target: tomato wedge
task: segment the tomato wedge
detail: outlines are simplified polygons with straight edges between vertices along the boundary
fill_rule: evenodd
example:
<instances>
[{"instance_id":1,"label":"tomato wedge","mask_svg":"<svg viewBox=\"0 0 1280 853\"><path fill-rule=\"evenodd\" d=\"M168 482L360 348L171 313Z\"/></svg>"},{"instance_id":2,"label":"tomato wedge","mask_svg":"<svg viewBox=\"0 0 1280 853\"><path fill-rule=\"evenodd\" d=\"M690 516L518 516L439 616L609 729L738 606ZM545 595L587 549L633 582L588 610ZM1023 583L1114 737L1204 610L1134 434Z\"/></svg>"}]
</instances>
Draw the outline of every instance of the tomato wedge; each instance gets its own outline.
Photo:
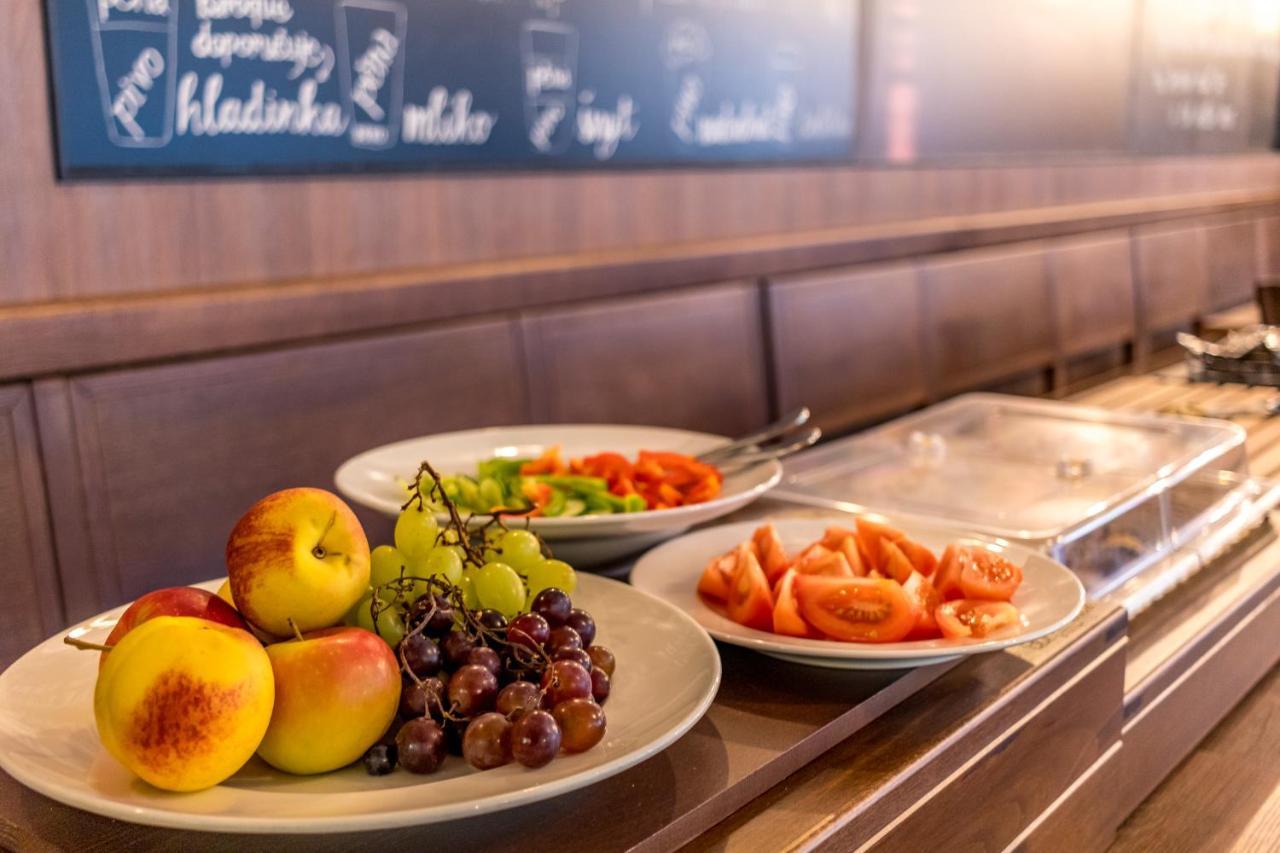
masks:
<instances>
[{"instance_id":1,"label":"tomato wedge","mask_svg":"<svg viewBox=\"0 0 1280 853\"><path fill-rule=\"evenodd\" d=\"M797 574L793 585L801 614L807 622L827 636L837 640L871 642L894 642L902 639L915 627L916 609L899 584L893 581L854 577L846 578L823 577Z\"/></svg>"},{"instance_id":2,"label":"tomato wedge","mask_svg":"<svg viewBox=\"0 0 1280 853\"><path fill-rule=\"evenodd\" d=\"M939 561L938 566L932 578L934 586L940 596L945 600L957 599L964 597L959 581L961 567L957 558L958 546L948 544Z\"/></svg>"},{"instance_id":3,"label":"tomato wedge","mask_svg":"<svg viewBox=\"0 0 1280 853\"><path fill-rule=\"evenodd\" d=\"M767 579L753 551L743 546L737 552L737 558L731 582L729 595L726 605L727 615L734 621L745 626L766 631L771 630L773 623L773 600Z\"/></svg>"},{"instance_id":4,"label":"tomato wedge","mask_svg":"<svg viewBox=\"0 0 1280 853\"><path fill-rule=\"evenodd\" d=\"M1020 567L998 554L981 547L961 547L956 550L956 559L960 567L958 582L964 598L998 601L1010 601L1022 580L1022 571Z\"/></svg>"},{"instance_id":5,"label":"tomato wedge","mask_svg":"<svg viewBox=\"0 0 1280 853\"><path fill-rule=\"evenodd\" d=\"M795 567L797 573L803 575L844 577L855 577L854 573L843 553L837 552L830 552L814 557Z\"/></svg>"},{"instance_id":6,"label":"tomato wedge","mask_svg":"<svg viewBox=\"0 0 1280 853\"><path fill-rule=\"evenodd\" d=\"M938 560L929 548L905 537L895 543L912 564L916 571L927 577L932 575L937 568Z\"/></svg>"},{"instance_id":7,"label":"tomato wedge","mask_svg":"<svg viewBox=\"0 0 1280 853\"><path fill-rule=\"evenodd\" d=\"M794 581L798 575L795 569L788 569L781 578L775 593L772 628L775 633L791 636L815 638L821 638L822 634L818 632L803 619L794 591Z\"/></svg>"},{"instance_id":8,"label":"tomato wedge","mask_svg":"<svg viewBox=\"0 0 1280 853\"><path fill-rule=\"evenodd\" d=\"M905 583L915 571L914 566L897 545L893 541L886 539L880 539L881 571L899 583Z\"/></svg>"},{"instance_id":9,"label":"tomato wedge","mask_svg":"<svg viewBox=\"0 0 1280 853\"><path fill-rule=\"evenodd\" d=\"M868 567L864 561L857 543L856 536L846 536L840 543L836 550L844 556L849 565L852 572L855 576L863 577L868 574Z\"/></svg>"},{"instance_id":10,"label":"tomato wedge","mask_svg":"<svg viewBox=\"0 0 1280 853\"><path fill-rule=\"evenodd\" d=\"M934 611L942 601L929 579L918 572L913 572L903 585L903 590L916 607L916 621L911 631L905 639L909 640L935 639L941 635Z\"/></svg>"},{"instance_id":11,"label":"tomato wedge","mask_svg":"<svg viewBox=\"0 0 1280 853\"><path fill-rule=\"evenodd\" d=\"M1016 607L1006 602L1001 602L961 599L940 604L934 611L938 626L944 637L955 639L964 638L985 638L1001 632L1006 632L1020 624L1020 615Z\"/></svg>"},{"instance_id":12,"label":"tomato wedge","mask_svg":"<svg viewBox=\"0 0 1280 853\"><path fill-rule=\"evenodd\" d=\"M814 562L820 562L830 557L835 552L818 543L810 545L800 552L792 563L792 567L803 573L807 565Z\"/></svg>"},{"instance_id":13,"label":"tomato wedge","mask_svg":"<svg viewBox=\"0 0 1280 853\"><path fill-rule=\"evenodd\" d=\"M721 602L727 601L729 597L732 574L737 561L737 551L735 550L712 559L704 569L697 586L697 590L700 594Z\"/></svg>"},{"instance_id":14,"label":"tomato wedge","mask_svg":"<svg viewBox=\"0 0 1280 853\"><path fill-rule=\"evenodd\" d=\"M854 530L837 525L832 525L827 527L822 538L818 543L831 550L840 550L841 544L846 538L856 538L857 534Z\"/></svg>"},{"instance_id":15,"label":"tomato wedge","mask_svg":"<svg viewBox=\"0 0 1280 853\"><path fill-rule=\"evenodd\" d=\"M752 541L762 567L770 584L774 584L790 566L791 562L783 547L775 526L771 522L758 528L753 534Z\"/></svg>"}]
</instances>

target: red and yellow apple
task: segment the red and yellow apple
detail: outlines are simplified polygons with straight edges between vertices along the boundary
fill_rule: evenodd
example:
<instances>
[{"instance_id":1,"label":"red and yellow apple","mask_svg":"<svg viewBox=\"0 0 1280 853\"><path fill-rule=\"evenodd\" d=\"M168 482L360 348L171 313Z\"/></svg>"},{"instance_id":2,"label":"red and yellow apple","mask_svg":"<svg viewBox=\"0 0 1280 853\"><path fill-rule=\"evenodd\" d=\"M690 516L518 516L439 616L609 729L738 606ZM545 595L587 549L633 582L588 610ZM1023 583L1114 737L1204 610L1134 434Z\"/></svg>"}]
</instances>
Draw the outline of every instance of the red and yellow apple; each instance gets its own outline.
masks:
<instances>
[{"instance_id":1,"label":"red and yellow apple","mask_svg":"<svg viewBox=\"0 0 1280 853\"><path fill-rule=\"evenodd\" d=\"M306 632L337 625L368 588L370 569L370 551L364 531L350 507L334 494L317 488L294 488L275 493L255 503L234 527L226 546L226 560L233 599L244 618L273 637L288 637L296 630Z\"/></svg>"},{"instance_id":2,"label":"red and yellow apple","mask_svg":"<svg viewBox=\"0 0 1280 853\"><path fill-rule=\"evenodd\" d=\"M153 591L136 599L122 614L105 642L106 646L114 646L127 634L141 624L157 616L186 616L200 618L231 627L244 629L248 627L235 608L213 593L194 587L173 587ZM104 651L100 666L108 653Z\"/></svg>"},{"instance_id":3,"label":"red and yellow apple","mask_svg":"<svg viewBox=\"0 0 1280 853\"><path fill-rule=\"evenodd\" d=\"M259 756L277 769L294 774L314 774L330 771L354 762L387 731L399 705L401 678L396 658L387 643L367 630L351 627L339 627L312 632L299 639L272 644L266 649L275 677L275 703L271 721L258 749Z\"/></svg>"},{"instance_id":4,"label":"red and yellow apple","mask_svg":"<svg viewBox=\"0 0 1280 853\"><path fill-rule=\"evenodd\" d=\"M154 616L127 632L105 657L95 686L94 713L100 739L110 754L148 783L169 791L193 791L211 787L232 775L254 754L270 722L274 700L274 676L266 649L247 631L191 616Z\"/></svg>"}]
</instances>

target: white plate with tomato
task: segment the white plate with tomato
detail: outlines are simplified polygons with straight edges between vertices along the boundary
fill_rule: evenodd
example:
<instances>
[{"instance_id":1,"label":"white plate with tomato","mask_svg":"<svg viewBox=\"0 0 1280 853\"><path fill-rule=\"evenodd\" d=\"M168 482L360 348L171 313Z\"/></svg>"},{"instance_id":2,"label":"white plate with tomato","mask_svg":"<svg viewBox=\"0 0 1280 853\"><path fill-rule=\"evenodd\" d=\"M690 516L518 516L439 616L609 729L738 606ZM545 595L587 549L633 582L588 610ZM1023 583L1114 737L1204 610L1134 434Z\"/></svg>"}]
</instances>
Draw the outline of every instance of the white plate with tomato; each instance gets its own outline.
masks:
<instances>
[{"instance_id":1,"label":"white plate with tomato","mask_svg":"<svg viewBox=\"0 0 1280 853\"><path fill-rule=\"evenodd\" d=\"M916 524L894 525L881 516L842 516L823 519L792 519L724 525L685 535L649 551L634 566L630 583L688 612L713 638L789 661L834 668L893 669L929 665L1029 642L1061 629L1079 614L1086 598L1082 584L1067 567L1031 549L956 529Z\"/></svg>"},{"instance_id":2,"label":"white plate with tomato","mask_svg":"<svg viewBox=\"0 0 1280 853\"><path fill-rule=\"evenodd\" d=\"M605 454L634 463L642 453L672 454L690 459L731 441L723 436L662 427L616 425L560 424L484 428L415 438L372 449L347 460L335 473L336 487L351 501L395 517L409 496L407 489L423 459L430 459L441 476L462 475L475 478L479 466L499 460L535 460L556 449L567 464ZM770 460L745 469L726 473L712 495L690 495L690 501L676 505L630 511L598 512L586 507L572 515L533 515L527 520L531 528L554 547L557 556L580 568L601 564L635 552L748 505L771 488L781 479L781 464Z\"/></svg>"}]
</instances>

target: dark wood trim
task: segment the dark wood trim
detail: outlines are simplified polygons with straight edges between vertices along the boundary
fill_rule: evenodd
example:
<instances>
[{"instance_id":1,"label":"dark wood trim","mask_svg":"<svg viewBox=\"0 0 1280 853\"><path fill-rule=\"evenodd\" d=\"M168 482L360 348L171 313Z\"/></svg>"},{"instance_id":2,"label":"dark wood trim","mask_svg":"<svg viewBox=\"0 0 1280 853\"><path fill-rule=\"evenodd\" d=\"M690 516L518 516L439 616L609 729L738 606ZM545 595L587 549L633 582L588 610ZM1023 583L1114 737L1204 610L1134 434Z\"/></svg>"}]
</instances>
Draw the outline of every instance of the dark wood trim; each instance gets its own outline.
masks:
<instances>
[{"instance_id":1,"label":"dark wood trim","mask_svg":"<svg viewBox=\"0 0 1280 853\"><path fill-rule=\"evenodd\" d=\"M1280 204L1280 189L1157 196L746 237L677 245L465 264L355 278L285 281L223 288L0 308L0 378L33 377L386 329L451 318L729 280L890 260L997 244L1063 236L1173 219L1245 212Z\"/></svg>"}]
</instances>

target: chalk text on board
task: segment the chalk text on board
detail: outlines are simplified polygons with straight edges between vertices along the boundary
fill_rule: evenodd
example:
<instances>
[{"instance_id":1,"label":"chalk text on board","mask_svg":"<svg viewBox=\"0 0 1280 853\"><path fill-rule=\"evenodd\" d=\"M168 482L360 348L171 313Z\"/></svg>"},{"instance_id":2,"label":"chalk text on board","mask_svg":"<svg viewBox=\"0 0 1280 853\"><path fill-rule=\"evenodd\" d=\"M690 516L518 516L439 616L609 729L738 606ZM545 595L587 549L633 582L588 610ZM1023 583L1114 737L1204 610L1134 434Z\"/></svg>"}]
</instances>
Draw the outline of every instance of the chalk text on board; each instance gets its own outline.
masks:
<instances>
[{"instance_id":1,"label":"chalk text on board","mask_svg":"<svg viewBox=\"0 0 1280 853\"><path fill-rule=\"evenodd\" d=\"M147 47L140 52L128 75L118 81L119 90L112 102L112 114L133 140L142 140L148 136L137 120L138 114L146 104L152 89L165 72L166 64L164 56L155 48Z\"/></svg>"},{"instance_id":2,"label":"chalk text on board","mask_svg":"<svg viewBox=\"0 0 1280 853\"><path fill-rule=\"evenodd\" d=\"M261 80L252 81L248 98L223 97L224 78L217 72L205 78L202 92L197 72L187 72L179 79L177 103L176 129L177 135L209 136L227 135L280 135L326 137L339 136L346 132L347 123L339 102L317 102L317 82L312 79L305 80L299 85L296 99L282 98Z\"/></svg>"},{"instance_id":3,"label":"chalk text on board","mask_svg":"<svg viewBox=\"0 0 1280 853\"><path fill-rule=\"evenodd\" d=\"M117 12L123 14L139 14L157 16L168 16L170 8L169 0L97 0L98 14L100 23L108 23L112 12Z\"/></svg>"},{"instance_id":4,"label":"chalk text on board","mask_svg":"<svg viewBox=\"0 0 1280 853\"><path fill-rule=\"evenodd\" d=\"M402 127L402 140L407 143L425 145L450 145L479 146L487 142L499 117L495 113L472 109L473 93L466 89L460 89L452 94L444 86L436 86L430 92L425 105L406 104L403 110Z\"/></svg>"}]
</instances>

